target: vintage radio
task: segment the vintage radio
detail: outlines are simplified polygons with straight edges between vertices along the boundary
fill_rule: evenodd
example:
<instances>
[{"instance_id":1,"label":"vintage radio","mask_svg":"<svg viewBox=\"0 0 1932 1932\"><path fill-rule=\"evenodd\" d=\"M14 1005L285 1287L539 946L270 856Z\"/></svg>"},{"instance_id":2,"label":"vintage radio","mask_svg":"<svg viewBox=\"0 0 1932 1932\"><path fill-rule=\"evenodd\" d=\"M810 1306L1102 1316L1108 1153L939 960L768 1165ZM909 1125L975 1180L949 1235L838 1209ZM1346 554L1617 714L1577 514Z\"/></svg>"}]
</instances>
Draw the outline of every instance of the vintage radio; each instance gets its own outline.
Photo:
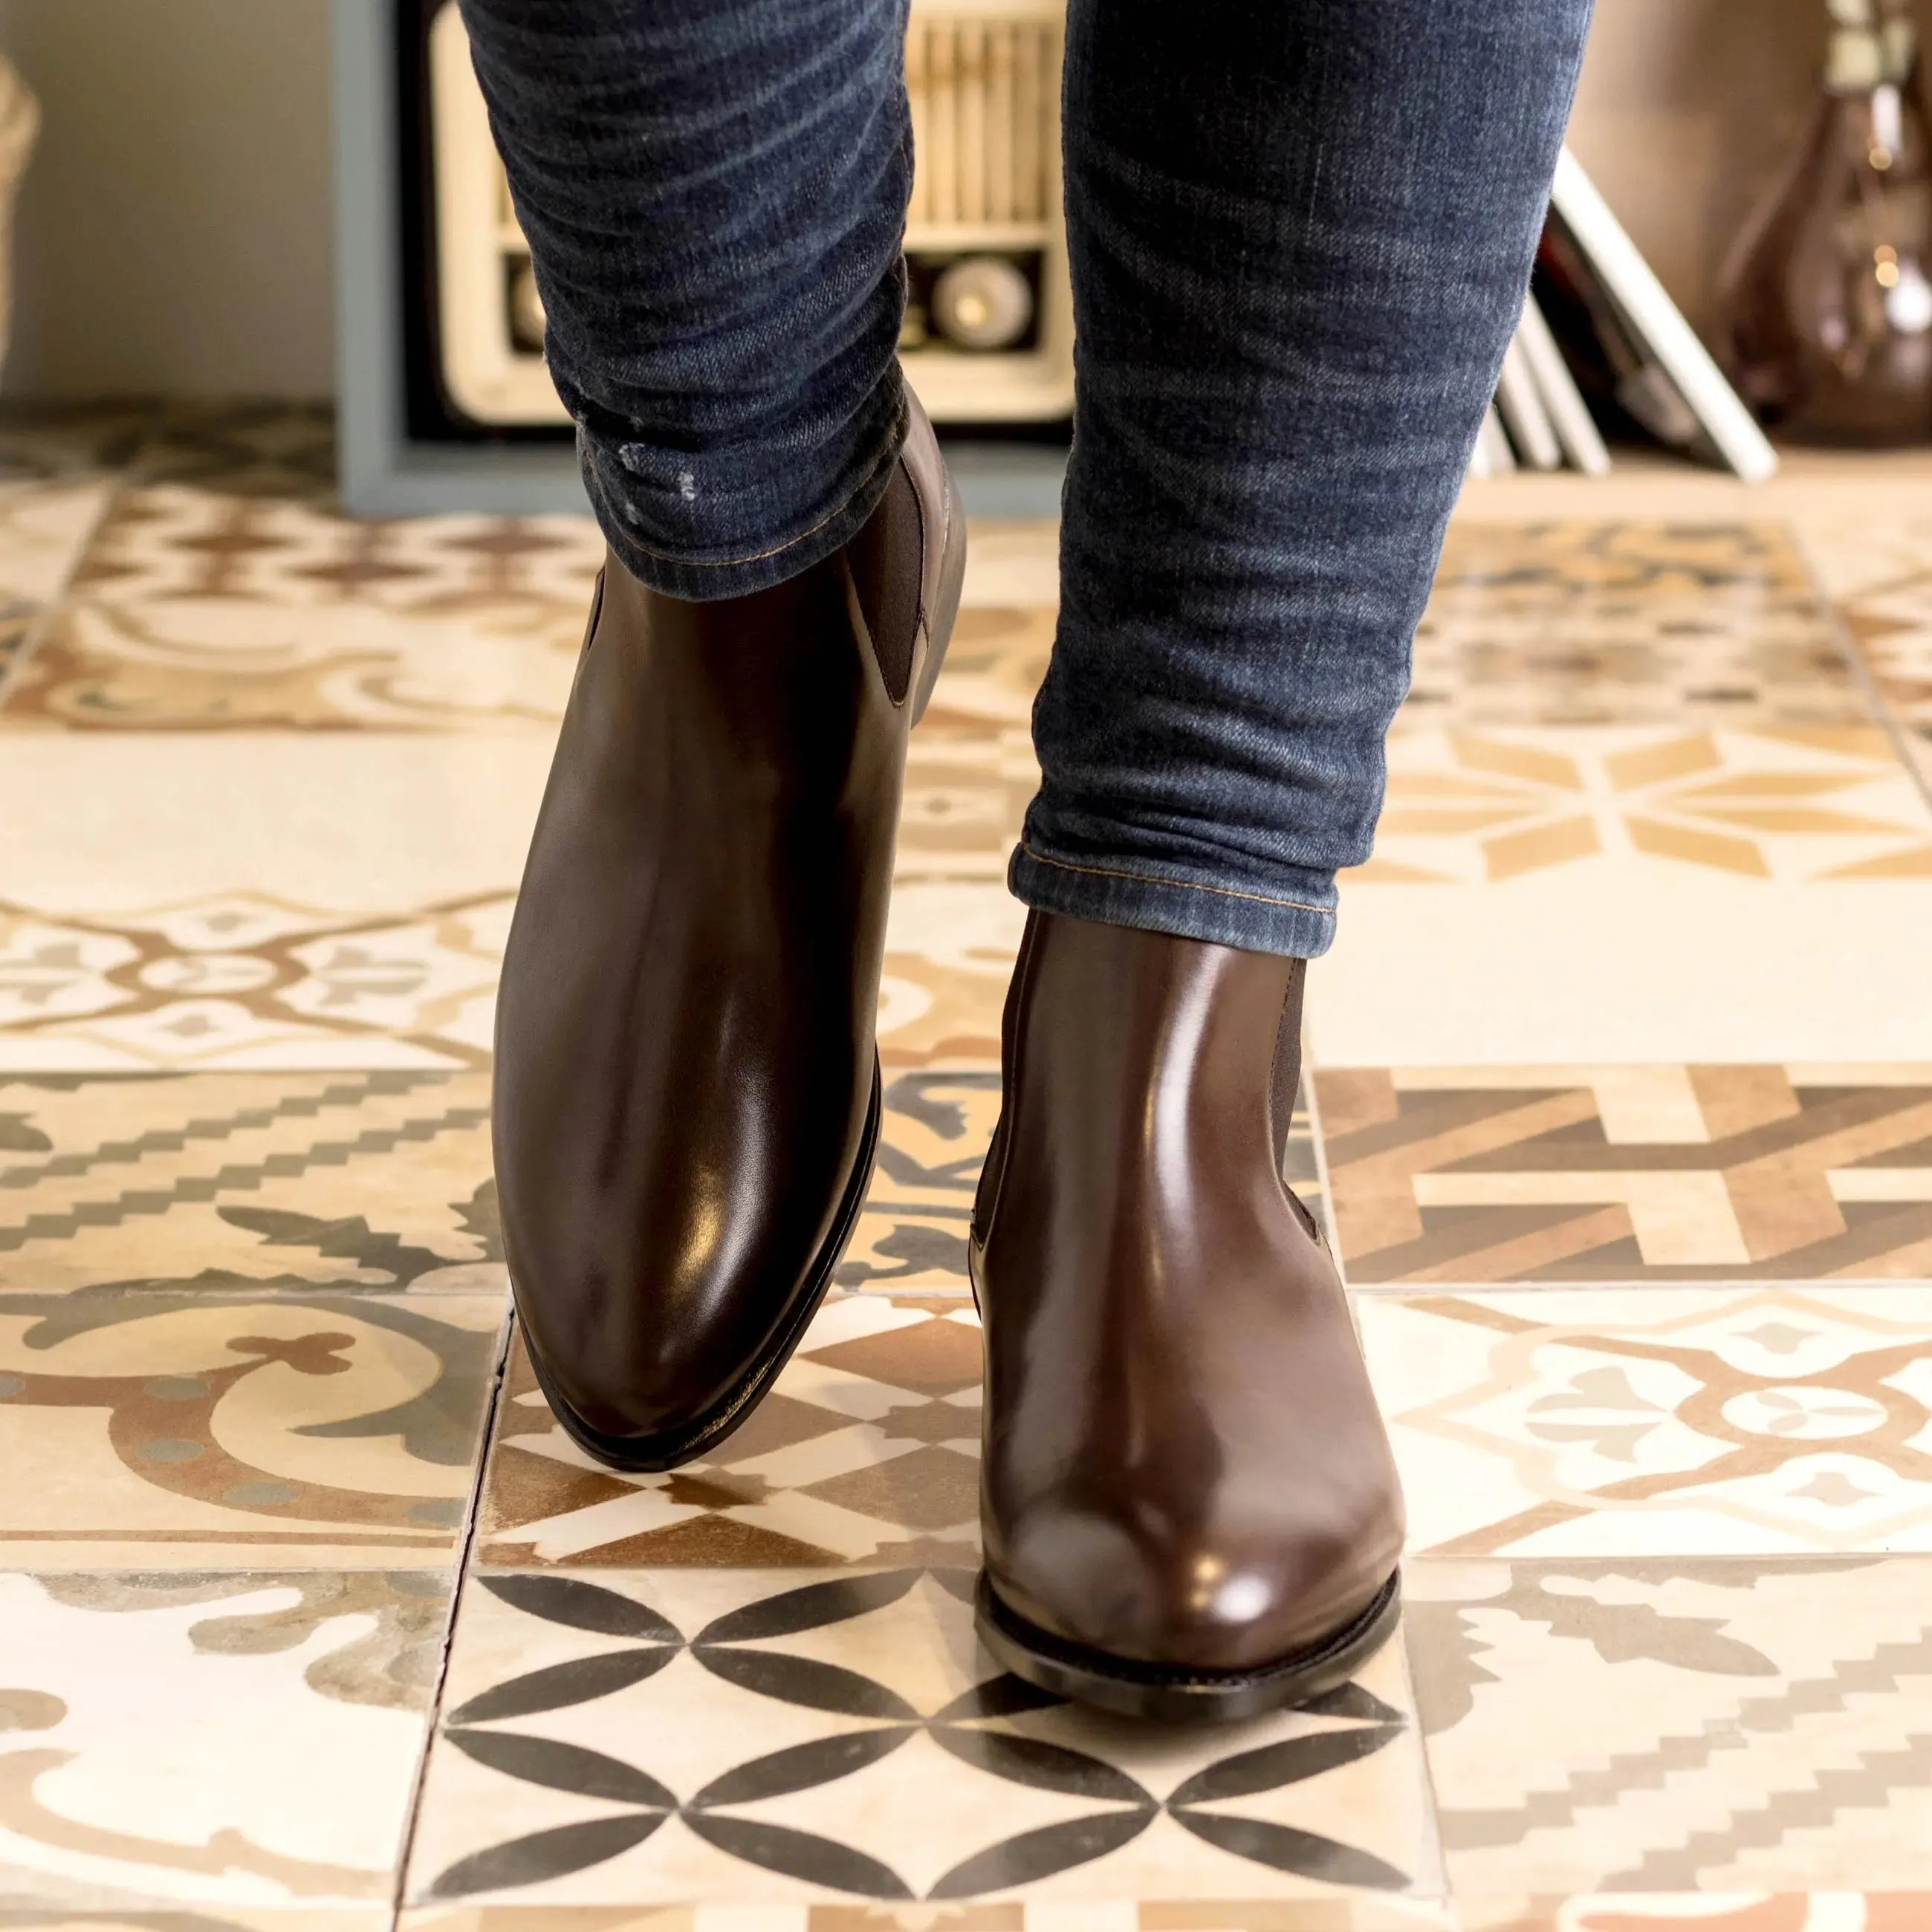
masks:
<instances>
[{"instance_id":1,"label":"vintage radio","mask_svg":"<svg viewBox=\"0 0 1932 1932\"><path fill-rule=\"evenodd\" d=\"M1040 422L1067 416L1072 403L1072 322L1060 204L1059 95L1064 12L1059 0L913 0L906 56L917 166L905 243L910 292L900 353L908 375L932 416L942 423ZM542 311L455 5L443 4L428 29L427 132L434 176L435 349L441 388L452 408L479 428L506 429L563 424L566 418L542 361Z\"/></svg>"}]
</instances>

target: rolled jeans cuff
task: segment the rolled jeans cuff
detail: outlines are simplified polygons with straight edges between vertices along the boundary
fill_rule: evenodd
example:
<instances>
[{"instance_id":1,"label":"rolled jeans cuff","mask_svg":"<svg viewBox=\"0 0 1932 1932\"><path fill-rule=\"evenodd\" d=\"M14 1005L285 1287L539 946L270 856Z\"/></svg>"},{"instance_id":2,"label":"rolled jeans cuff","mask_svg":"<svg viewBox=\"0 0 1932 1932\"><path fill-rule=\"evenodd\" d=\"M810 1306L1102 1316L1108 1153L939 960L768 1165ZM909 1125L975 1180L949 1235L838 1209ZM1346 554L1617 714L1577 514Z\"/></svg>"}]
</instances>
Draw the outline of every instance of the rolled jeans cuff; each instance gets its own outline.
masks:
<instances>
[{"instance_id":1,"label":"rolled jeans cuff","mask_svg":"<svg viewBox=\"0 0 1932 1932\"><path fill-rule=\"evenodd\" d=\"M579 462L592 509L614 555L634 577L660 594L693 602L716 601L749 594L785 581L838 550L862 529L884 494L908 431L908 416L896 362L868 406L833 478L823 488L802 491L787 488L774 476L769 451L748 458L742 481L722 492L715 485L720 466L714 457L705 466L713 484L706 507L715 507L719 535L709 544L667 538L658 510L665 490L652 477L678 475L676 456L595 434L579 421L577 441ZM787 518L770 516L766 506L780 496L810 506ZM688 532L693 518L687 500L675 520ZM743 539L745 530L771 531L771 542Z\"/></svg>"},{"instance_id":2,"label":"rolled jeans cuff","mask_svg":"<svg viewBox=\"0 0 1932 1932\"><path fill-rule=\"evenodd\" d=\"M1336 894L1333 880L1311 874L1304 881L1289 881L1280 897L1189 878L1165 868L1130 861L1120 865L1057 858L1024 842L1014 851L1007 875L1010 889L1023 903L1036 910L1290 957L1312 958L1325 952L1334 940Z\"/></svg>"}]
</instances>

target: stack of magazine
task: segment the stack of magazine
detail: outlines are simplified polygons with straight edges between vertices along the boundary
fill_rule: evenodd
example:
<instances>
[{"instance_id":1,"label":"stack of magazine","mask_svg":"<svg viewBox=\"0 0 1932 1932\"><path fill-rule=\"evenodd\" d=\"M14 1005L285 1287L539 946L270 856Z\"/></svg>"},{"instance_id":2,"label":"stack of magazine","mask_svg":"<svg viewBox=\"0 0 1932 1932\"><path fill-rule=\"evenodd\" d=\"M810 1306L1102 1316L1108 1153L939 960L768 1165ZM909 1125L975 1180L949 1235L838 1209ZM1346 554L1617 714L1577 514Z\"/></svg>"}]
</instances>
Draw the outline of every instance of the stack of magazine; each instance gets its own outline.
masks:
<instances>
[{"instance_id":1,"label":"stack of magazine","mask_svg":"<svg viewBox=\"0 0 1932 1932\"><path fill-rule=\"evenodd\" d=\"M1603 431L1642 434L1696 459L1722 464L1749 481L1762 480L1777 469L1776 453L1577 162L1566 148L1560 160L1528 302L1471 461L1472 474L1483 476L1521 468L1549 470L1567 466L1597 476L1611 467Z\"/></svg>"}]
</instances>

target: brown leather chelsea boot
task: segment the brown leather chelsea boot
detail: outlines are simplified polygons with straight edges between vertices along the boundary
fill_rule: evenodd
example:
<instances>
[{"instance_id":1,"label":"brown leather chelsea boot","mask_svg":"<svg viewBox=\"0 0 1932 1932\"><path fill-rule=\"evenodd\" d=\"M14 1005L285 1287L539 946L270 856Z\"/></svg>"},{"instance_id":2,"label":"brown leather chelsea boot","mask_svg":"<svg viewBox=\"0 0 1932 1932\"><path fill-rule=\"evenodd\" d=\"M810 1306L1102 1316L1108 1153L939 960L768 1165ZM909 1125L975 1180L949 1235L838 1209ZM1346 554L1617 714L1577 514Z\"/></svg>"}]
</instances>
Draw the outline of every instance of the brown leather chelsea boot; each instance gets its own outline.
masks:
<instances>
[{"instance_id":1,"label":"brown leather chelsea boot","mask_svg":"<svg viewBox=\"0 0 1932 1932\"><path fill-rule=\"evenodd\" d=\"M1232 1719L1306 1701L1343 1682L1394 1628L1404 1522L1398 1479L1340 1280L1313 1216L1285 1188L1280 1161L1298 1073L1302 962L1038 912L1030 915L1006 1010L1004 1111L975 1202L970 1258L987 1345L980 1628L992 1654L1023 1678L1055 1693L1127 1714L1168 1719Z\"/></svg>"},{"instance_id":2,"label":"brown leather chelsea boot","mask_svg":"<svg viewBox=\"0 0 1932 1932\"><path fill-rule=\"evenodd\" d=\"M826 1288L865 1192L878 1132L880 1090L873 1028L908 734L931 692L958 603L964 562L964 521L930 426L909 394L912 428L891 485L866 527L844 550L772 589L725 602L688 602L659 595L607 561L532 842L506 955L497 1014L493 1133L504 1238L518 1310L534 1366L560 1422L590 1454L624 1470L664 1470L706 1453L748 1414L790 1355Z\"/></svg>"}]
</instances>

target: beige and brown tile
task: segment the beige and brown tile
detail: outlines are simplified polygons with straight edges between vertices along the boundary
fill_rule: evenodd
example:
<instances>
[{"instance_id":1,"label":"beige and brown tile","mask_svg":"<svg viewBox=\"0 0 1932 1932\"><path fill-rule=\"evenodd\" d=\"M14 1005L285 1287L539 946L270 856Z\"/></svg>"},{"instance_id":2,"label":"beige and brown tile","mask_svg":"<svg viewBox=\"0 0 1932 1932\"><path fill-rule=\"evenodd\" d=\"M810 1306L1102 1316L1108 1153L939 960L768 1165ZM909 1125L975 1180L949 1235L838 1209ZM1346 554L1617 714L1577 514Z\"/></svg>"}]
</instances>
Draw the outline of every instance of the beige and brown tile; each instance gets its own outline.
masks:
<instances>
[{"instance_id":1,"label":"beige and brown tile","mask_svg":"<svg viewBox=\"0 0 1932 1932\"><path fill-rule=\"evenodd\" d=\"M155 400L95 401L32 401L11 397L0 403L0 481L8 482L53 482L88 476L119 477L137 458L142 446L156 431L164 411Z\"/></svg>"},{"instance_id":2,"label":"beige and brown tile","mask_svg":"<svg viewBox=\"0 0 1932 1932\"><path fill-rule=\"evenodd\" d=\"M218 1575L0 1574L0 1623L7 1632L0 1699L8 1746L0 1766L0 1890L14 1924L55 1924L70 1912L98 1927L142 1925L162 1932L234 1925L238 1932L376 1932L394 1883L444 1640L449 1578L424 1572L268 1571Z\"/></svg>"},{"instance_id":3,"label":"beige and brown tile","mask_svg":"<svg viewBox=\"0 0 1932 1932\"><path fill-rule=\"evenodd\" d=\"M1874 724L1723 730L1642 728L1516 730L1399 728L1390 742L1388 790L1371 860L1350 878L1365 881L1499 884L1557 868L1648 860L1728 876L1769 881L1932 878L1932 820L1888 734Z\"/></svg>"},{"instance_id":4,"label":"beige and brown tile","mask_svg":"<svg viewBox=\"0 0 1932 1932\"><path fill-rule=\"evenodd\" d=\"M1870 712L1790 530L1774 523L1689 525L1580 521L1544 524L1452 524L1432 597L1416 636L1410 717L1471 724L1533 724L1869 723Z\"/></svg>"},{"instance_id":5,"label":"beige and brown tile","mask_svg":"<svg viewBox=\"0 0 1932 1932\"><path fill-rule=\"evenodd\" d=\"M955 880L912 880L896 884L890 911L877 1029L882 1063L889 1076L893 1070L998 1064L1004 1004L1027 913L999 882Z\"/></svg>"},{"instance_id":6,"label":"beige and brown tile","mask_svg":"<svg viewBox=\"0 0 1932 1932\"><path fill-rule=\"evenodd\" d=\"M0 1501L0 1560L38 1568L374 1568L449 1564L454 1558L496 1375L505 1309L500 1295L313 1293L258 1298L204 1292L0 1297L0 1461L10 1475Z\"/></svg>"},{"instance_id":7,"label":"beige and brown tile","mask_svg":"<svg viewBox=\"0 0 1932 1932\"><path fill-rule=\"evenodd\" d=\"M121 731L262 729L552 731L567 696L602 544L589 518L445 517L383 523L346 520L316 502L173 482L124 488L0 711L0 726Z\"/></svg>"},{"instance_id":8,"label":"beige and brown tile","mask_svg":"<svg viewBox=\"0 0 1932 1932\"><path fill-rule=\"evenodd\" d=\"M976 1562L981 1342L970 1303L956 1298L844 1295L826 1303L772 1390L746 1424L706 1457L666 1474L617 1474L594 1463L556 1425L518 1339L499 1406L476 1537L476 1562L486 1567L802 1566L904 1562Z\"/></svg>"},{"instance_id":9,"label":"beige and brown tile","mask_svg":"<svg viewBox=\"0 0 1932 1932\"><path fill-rule=\"evenodd\" d=\"M173 400L160 404L141 425L137 439L125 452L124 464L133 482L188 484L236 494L327 502L334 499L338 470L334 411L328 403L270 399L255 400Z\"/></svg>"},{"instance_id":10,"label":"beige and brown tile","mask_svg":"<svg viewBox=\"0 0 1932 1932\"><path fill-rule=\"evenodd\" d=\"M1903 1928L1915 1922L1886 1908L1862 1918L1856 1896L1923 1886L1932 1831L1932 1747L1923 1718L1932 1688L1932 1568L1921 1561L1418 1563L1410 1565L1406 1630L1452 1884L1460 1898L1622 1894L1634 1915L1618 1919L1610 1898L1566 1917L1468 1914L1473 1925L1649 1926L1634 1894L1846 1893L1844 1924ZM1776 1915L1745 1906L1695 1922L1744 1932L1814 1924L1801 1896Z\"/></svg>"},{"instance_id":11,"label":"beige and brown tile","mask_svg":"<svg viewBox=\"0 0 1932 1932\"><path fill-rule=\"evenodd\" d=\"M548 745L533 736L134 734L22 734L8 741L0 774L0 1068L22 1071L477 1066L487 1057L502 942L548 759Z\"/></svg>"},{"instance_id":12,"label":"beige and brown tile","mask_svg":"<svg viewBox=\"0 0 1932 1932\"><path fill-rule=\"evenodd\" d=\"M1407 1490L1413 1551L1457 1558L1804 1556L1932 1550L1932 1286L1870 1288L1551 1288L1357 1298L1358 1320Z\"/></svg>"},{"instance_id":13,"label":"beige and brown tile","mask_svg":"<svg viewBox=\"0 0 1932 1932\"><path fill-rule=\"evenodd\" d=\"M1624 1066L1589 1067L1326 1069L1316 1073L1324 1144L1343 1262L1352 1283L1870 1279L1932 1280L1932 1066Z\"/></svg>"},{"instance_id":14,"label":"beige and brown tile","mask_svg":"<svg viewBox=\"0 0 1932 1932\"><path fill-rule=\"evenodd\" d=\"M1005 1924L1337 1924L1348 1918L1232 1919L1237 1901L1439 1898L1439 1880L1400 1648L1392 1646L1316 1706L1230 1729L1157 1730L1072 1709L1001 1674L973 1637L970 1568L907 1568L851 1573L710 1569L481 1576L465 1593L408 1876L411 1899L720 1910L1011 1901L1064 1913ZM1220 1900L1222 1916L1182 1918L1182 1902ZM848 1922L814 1917L777 1922L827 1928Z\"/></svg>"},{"instance_id":15,"label":"beige and brown tile","mask_svg":"<svg viewBox=\"0 0 1932 1932\"><path fill-rule=\"evenodd\" d=\"M316 1288L501 1292L506 1286L491 1167L486 1074L382 1071L321 1075L0 1076L0 1295L134 1289L246 1291Z\"/></svg>"},{"instance_id":16,"label":"beige and brown tile","mask_svg":"<svg viewBox=\"0 0 1932 1932\"><path fill-rule=\"evenodd\" d=\"M10 683L19 673L111 496L112 479L98 471L79 466L70 471L12 459L4 428L0 428L0 707L3 707Z\"/></svg>"},{"instance_id":17,"label":"beige and brown tile","mask_svg":"<svg viewBox=\"0 0 1932 1932\"><path fill-rule=\"evenodd\" d=\"M1851 524L1826 522L1806 530L1804 542L1823 586L1834 600L1844 632L1864 661L1888 713L1896 723L1929 794L1932 794L1932 519L1879 519Z\"/></svg>"},{"instance_id":18,"label":"beige and brown tile","mask_svg":"<svg viewBox=\"0 0 1932 1932\"><path fill-rule=\"evenodd\" d=\"M896 1294L969 1294L965 1243L974 1196L999 1112L1000 1078L997 1061L969 1066L941 1066L887 1073L884 1087L880 1138L871 1182L852 1240L833 1276L836 1287Z\"/></svg>"},{"instance_id":19,"label":"beige and brown tile","mask_svg":"<svg viewBox=\"0 0 1932 1932\"><path fill-rule=\"evenodd\" d=\"M0 439L0 608L9 612L43 608L62 596L108 502L114 486L111 477L84 470L72 475L29 480L12 480L8 476L4 440Z\"/></svg>"},{"instance_id":20,"label":"beige and brown tile","mask_svg":"<svg viewBox=\"0 0 1932 1932\"><path fill-rule=\"evenodd\" d=\"M1752 728L1399 727L1389 743L1390 791L1370 860L1342 877L1336 944L1311 977L1310 1029L1315 1058L1327 1065L1539 1064L1620 1060L1922 1060L1932 1034L1932 982L1901 935L1932 926L1932 808L1886 732L1875 727L1808 724Z\"/></svg>"}]
</instances>

